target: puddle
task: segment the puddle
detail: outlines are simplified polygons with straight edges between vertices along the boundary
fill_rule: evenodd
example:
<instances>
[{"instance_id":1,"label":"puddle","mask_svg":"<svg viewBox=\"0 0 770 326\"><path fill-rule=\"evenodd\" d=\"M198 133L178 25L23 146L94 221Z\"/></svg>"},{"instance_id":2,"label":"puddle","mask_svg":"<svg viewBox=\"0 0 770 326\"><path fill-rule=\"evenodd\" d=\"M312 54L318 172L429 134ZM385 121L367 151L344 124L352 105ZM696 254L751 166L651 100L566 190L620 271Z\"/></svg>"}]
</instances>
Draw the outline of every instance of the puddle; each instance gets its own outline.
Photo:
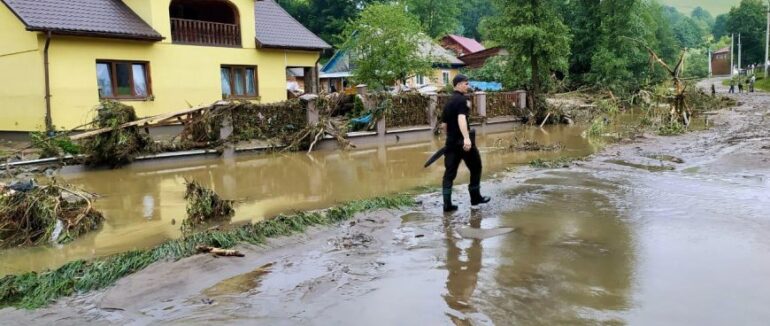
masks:
<instances>
[{"instance_id":1,"label":"puddle","mask_svg":"<svg viewBox=\"0 0 770 326\"><path fill-rule=\"evenodd\" d=\"M272 263L260 267L250 272L230 278L220 282L213 286L202 291L201 294L209 298L214 298L224 296L244 294L251 292L257 291L263 276L270 273L273 265Z\"/></svg>"},{"instance_id":2,"label":"puddle","mask_svg":"<svg viewBox=\"0 0 770 326\"><path fill-rule=\"evenodd\" d=\"M648 165L633 163L627 161L621 160L607 160L603 162L624 166L645 170L650 172L654 172L671 171L675 170L675 167L661 164L662 165Z\"/></svg>"}]
</instances>

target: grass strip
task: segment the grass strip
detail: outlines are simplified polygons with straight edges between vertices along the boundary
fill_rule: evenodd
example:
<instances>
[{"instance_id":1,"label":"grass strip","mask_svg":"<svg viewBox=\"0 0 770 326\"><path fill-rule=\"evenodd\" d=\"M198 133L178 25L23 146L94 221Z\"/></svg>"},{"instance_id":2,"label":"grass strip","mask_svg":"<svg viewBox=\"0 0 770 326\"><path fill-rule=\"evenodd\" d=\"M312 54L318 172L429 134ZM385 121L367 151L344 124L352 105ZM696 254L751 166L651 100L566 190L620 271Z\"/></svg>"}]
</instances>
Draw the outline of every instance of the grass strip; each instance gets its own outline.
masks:
<instances>
[{"instance_id":1,"label":"grass strip","mask_svg":"<svg viewBox=\"0 0 770 326\"><path fill-rule=\"evenodd\" d=\"M0 307L15 307L25 309L33 309L46 306L59 298L104 288L113 284L120 278L139 271L158 261L172 261L191 256L196 254L196 246L201 245L223 248L230 248L240 243L263 244L267 238L285 236L304 231L310 226L327 225L347 220L362 212L411 206L416 204L411 194L399 194L397 195L349 202L326 210L314 212L300 212L293 215L281 215L274 218L228 230L196 233L179 239L168 241L152 249L131 251L90 261L79 260L71 262L55 270L41 273L33 272L17 275L10 275L0 279Z\"/></svg>"}]
</instances>

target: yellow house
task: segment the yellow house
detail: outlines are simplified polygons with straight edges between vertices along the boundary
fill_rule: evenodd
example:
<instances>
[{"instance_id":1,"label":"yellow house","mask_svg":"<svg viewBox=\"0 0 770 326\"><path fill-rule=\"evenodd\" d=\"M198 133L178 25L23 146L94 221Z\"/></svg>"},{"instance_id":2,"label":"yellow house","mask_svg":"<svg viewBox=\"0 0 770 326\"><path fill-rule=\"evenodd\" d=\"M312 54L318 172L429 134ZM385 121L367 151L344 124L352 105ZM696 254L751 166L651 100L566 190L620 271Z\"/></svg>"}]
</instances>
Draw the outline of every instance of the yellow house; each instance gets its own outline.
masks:
<instances>
[{"instance_id":1,"label":"yellow house","mask_svg":"<svg viewBox=\"0 0 770 326\"><path fill-rule=\"evenodd\" d=\"M0 126L0 131L24 131L39 130L52 126L69 129L81 126L92 119L95 108L101 99L118 100L134 107L140 117L186 109L189 105L208 104L224 98L240 98L265 102L281 101L287 99L286 74L287 68L304 68L313 90L317 90L317 65L321 51L331 47L295 20L273 0L0 0Z\"/></svg>"}]
</instances>

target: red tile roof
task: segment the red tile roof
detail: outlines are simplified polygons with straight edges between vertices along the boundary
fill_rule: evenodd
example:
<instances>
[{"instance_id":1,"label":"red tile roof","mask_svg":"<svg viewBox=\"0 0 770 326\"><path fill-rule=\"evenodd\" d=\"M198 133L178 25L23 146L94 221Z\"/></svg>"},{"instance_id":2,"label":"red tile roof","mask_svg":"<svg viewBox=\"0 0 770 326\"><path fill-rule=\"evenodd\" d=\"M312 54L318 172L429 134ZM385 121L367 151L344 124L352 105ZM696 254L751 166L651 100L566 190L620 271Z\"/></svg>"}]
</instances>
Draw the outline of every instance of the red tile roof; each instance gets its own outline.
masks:
<instances>
[{"instance_id":1,"label":"red tile roof","mask_svg":"<svg viewBox=\"0 0 770 326\"><path fill-rule=\"evenodd\" d=\"M484 46L474 39L467 38L462 36L449 34L448 37L467 50L467 53L473 53L485 50Z\"/></svg>"},{"instance_id":2,"label":"red tile roof","mask_svg":"<svg viewBox=\"0 0 770 326\"><path fill-rule=\"evenodd\" d=\"M50 31L57 34L95 36L133 39L154 40L160 40L164 38L120 0L1 0L25 25L28 31Z\"/></svg>"}]
</instances>

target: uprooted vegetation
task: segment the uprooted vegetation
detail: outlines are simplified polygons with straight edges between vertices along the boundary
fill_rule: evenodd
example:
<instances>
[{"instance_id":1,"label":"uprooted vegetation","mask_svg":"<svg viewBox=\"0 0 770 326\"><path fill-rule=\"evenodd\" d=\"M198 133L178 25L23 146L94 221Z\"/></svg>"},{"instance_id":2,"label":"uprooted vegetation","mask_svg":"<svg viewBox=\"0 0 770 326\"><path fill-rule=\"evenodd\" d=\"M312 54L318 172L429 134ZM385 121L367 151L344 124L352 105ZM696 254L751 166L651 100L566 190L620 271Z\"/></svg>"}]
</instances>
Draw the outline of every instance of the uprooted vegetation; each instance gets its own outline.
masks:
<instances>
[{"instance_id":1,"label":"uprooted vegetation","mask_svg":"<svg viewBox=\"0 0 770 326\"><path fill-rule=\"evenodd\" d=\"M65 162L78 162L82 159L87 165L118 167L131 162L141 155L197 149L211 149L222 150L226 144L236 144L243 148L279 149L285 151L312 151L322 140L331 139L337 141L340 148L347 149L356 147L347 139L348 131L373 130L379 121L384 121L389 128L398 128L429 125L432 117L436 119L449 97L445 95L438 96L434 112L427 111L431 107L431 97L415 92L396 94L381 92L364 95L328 94L313 95L309 94L297 99L265 104L242 101L227 102L220 101L208 106L201 106L139 119L133 108L119 102L105 101L98 106L93 121L75 129L92 129L80 134L76 130L64 131L50 135L40 133L34 134L34 146L47 157L71 155ZM516 115L515 106L519 95L512 93L490 94L487 99L492 116ZM183 131L169 140L154 140L150 135L150 128L180 124ZM473 107L471 117L472 121L482 121L472 100ZM316 109L311 108L311 101Z\"/></svg>"},{"instance_id":2,"label":"uprooted vegetation","mask_svg":"<svg viewBox=\"0 0 770 326\"><path fill-rule=\"evenodd\" d=\"M30 139L32 146L40 150L40 158L59 157L69 154L70 155L75 155L80 153L81 149L79 145L75 143L64 134L55 134L49 137L43 132L32 132L30 135Z\"/></svg>"},{"instance_id":3,"label":"uprooted vegetation","mask_svg":"<svg viewBox=\"0 0 770 326\"><path fill-rule=\"evenodd\" d=\"M7 187L0 187L0 249L24 246L34 246L52 243L59 244L71 241L85 233L98 229L101 225L104 219L101 213L93 208L91 195L68 186L64 186L53 182L49 185L39 186L31 180Z\"/></svg>"},{"instance_id":4,"label":"uprooted vegetation","mask_svg":"<svg viewBox=\"0 0 770 326\"><path fill-rule=\"evenodd\" d=\"M286 236L302 231L311 226L337 223L351 218L359 213L372 210L397 208L415 205L412 195L404 194L390 197L377 198L352 202L323 211L303 213L287 216L283 215L256 223L226 230L209 230L166 242L152 249L130 251L88 262L83 260L71 262L55 270L40 273L32 272L19 275L11 275L0 278L0 307L11 306L28 309L43 307L61 297L103 288L111 285L122 277L140 271L155 262L165 260L176 260L197 254L200 246L228 249L240 243L263 244L268 237Z\"/></svg>"},{"instance_id":5,"label":"uprooted vegetation","mask_svg":"<svg viewBox=\"0 0 770 326\"><path fill-rule=\"evenodd\" d=\"M543 159L539 158L531 161L529 165L534 168L552 169L559 168L568 168L571 164L580 159L572 157L560 157L552 159Z\"/></svg>"},{"instance_id":6,"label":"uprooted vegetation","mask_svg":"<svg viewBox=\"0 0 770 326\"><path fill-rule=\"evenodd\" d=\"M534 140L528 139L521 140L516 137L511 138L513 139L508 140L500 138L495 141L495 148L504 148L510 151L526 151L549 152L561 151L566 147L558 142L551 144L541 144Z\"/></svg>"},{"instance_id":7,"label":"uprooted vegetation","mask_svg":"<svg viewBox=\"0 0 770 326\"><path fill-rule=\"evenodd\" d=\"M191 139L191 143L203 147L210 147L227 142L235 143L256 140L265 141L271 148L281 148L285 151L311 150L326 135L332 135L345 149L352 146L344 137L344 132L332 121L331 116L340 104L343 97L336 94L322 97L318 102L317 108L319 120L315 125L308 123L307 114L304 102L300 99L293 99L282 102L266 104L256 104L248 102L235 102L209 110L202 111L191 122L186 124L183 133L183 139ZM220 132L226 120L232 121L232 134L226 139L220 139Z\"/></svg>"},{"instance_id":8,"label":"uprooted vegetation","mask_svg":"<svg viewBox=\"0 0 770 326\"><path fill-rule=\"evenodd\" d=\"M230 217L234 214L233 201L223 199L211 189L203 186L199 183L195 181L187 181L186 188L185 198L187 202L186 210L187 214L187 218L182 222L182 230L186 233L193 231L195 227L217 219Z\"/></svg>"},{"instance_id":9,"label":"uprooted vegetation","mask_svg":"<svg viewBox=\"0 0 770 326\"><path fill-rule=\"evenodd\" d=\"M87 155L86 164L91 165L105 165L115 167L131 163L138 154L149 151L153 143L152 139L137 126L121 127L122 125L138 120L134 108L115 101L103 101L98 108L96 116L92 125L97 128L109 128L110 130L85 139L82 143L82 153Z\"/></svg>"},{"instance_id":10,"label":"uprooted vegetation","mask_svg":"<svg viewBox=\"0 0 770 326\"><path fill-rule=\"evenodd\" d=\"M218 102L214 104L139 120L132 107L119 103L107 101L100 104L94 121L88 125L98 131L69 137L66 132L47 137L41 133L33 135L34 144L47 156L60 156L80 153L87 164L117 167L129 163L141 155L195 149L221 149L228 143L244 148L280 149L284 151L313 151L323 140L334 139L344 150L355 147L347 138L349 131L374 130L378 122L384 120L387 127L396 128L429 125L431 117L440 117L440 113L449 96L438 95L434 112L428 112L431 102L430 97L415 92L401 94L373 93L365 95L322 94L315 99L313 95L277 103L259 104L248 102ZM672 81L642 90L627 98L617 98L611 91L588 93L578 91L554 95L544 123L560 123L591 122L587 136L614 136L619 139L633 138L647 130L654 130L665 135L682 133L690 128L689 124L698 113L735 104L728 99L709 96L690 83L675 76ZM520 93L487 93L487 118L508 115L516 115L533 123L536 119L527 119L525 109L516 109ZM149 127L176 124L184 126L182 132L170 141L154 141L149 135ZM624 123L628 131L613 129L617 114L634 111L638 118L634 125ZM475 100L470 96L472 122L485 121L478 114ZM308 101L315 101L315 111L308 112ZM682 105L686 105L686 111L671 110ZM687 117L686 123L678 119L681 114Z\"/></svg>"}]
</instances>

